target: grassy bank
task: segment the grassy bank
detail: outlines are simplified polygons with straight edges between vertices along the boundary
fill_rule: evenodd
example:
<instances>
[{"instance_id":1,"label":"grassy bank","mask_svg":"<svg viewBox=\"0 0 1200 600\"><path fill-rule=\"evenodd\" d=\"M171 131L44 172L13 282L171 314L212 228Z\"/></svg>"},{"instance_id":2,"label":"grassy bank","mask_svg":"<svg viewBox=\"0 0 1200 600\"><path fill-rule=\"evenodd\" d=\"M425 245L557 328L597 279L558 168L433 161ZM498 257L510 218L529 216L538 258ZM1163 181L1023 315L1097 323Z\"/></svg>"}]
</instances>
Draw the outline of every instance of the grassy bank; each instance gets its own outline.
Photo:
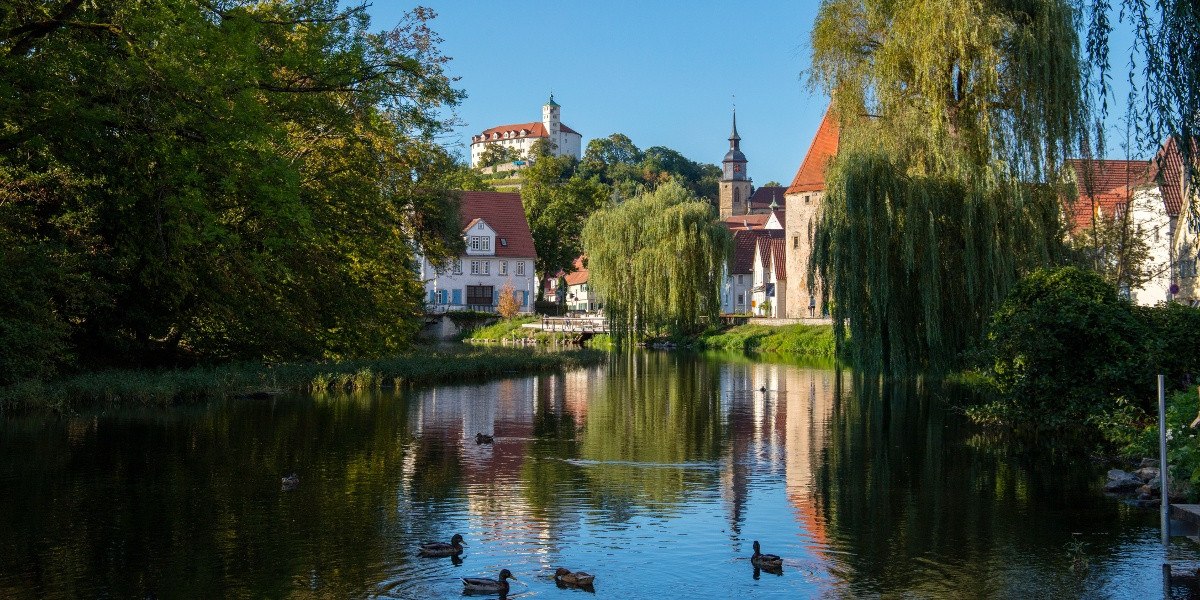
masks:
<instances>
[{"instance_id":1,"label":"grassy bank","mask_svg":"<svg viewBox=\"0 0 1200 600\"><path fill-rule=\"evenodd\" d=\"M756 353L775 353L816 358L831 359L835 357L835 345L832 327L828 325L810 325L799 324L785 326L741 325L714 332L707 332L688 345L699 349L737 351Z\"/></svg>"},{"instance_id":2,"label":"grassy bank","mask_svg":"<svg viewBox=\"0 0 1200 600\"><path fill-rule=\"evenodd\" d=\"M243 363L169 371L115 370L87 373L48 382L27 381L0 389L0 406L4 411L31 412L71 412L85 408L119 406L169 406L227 398L267 395L286 391L349 390L466 380L573 368L602 362L604 353L587 350L541 353L503 348L412 353L387 359L332 362L288 363L273 365Z\"/></svg>"}]
</instances>

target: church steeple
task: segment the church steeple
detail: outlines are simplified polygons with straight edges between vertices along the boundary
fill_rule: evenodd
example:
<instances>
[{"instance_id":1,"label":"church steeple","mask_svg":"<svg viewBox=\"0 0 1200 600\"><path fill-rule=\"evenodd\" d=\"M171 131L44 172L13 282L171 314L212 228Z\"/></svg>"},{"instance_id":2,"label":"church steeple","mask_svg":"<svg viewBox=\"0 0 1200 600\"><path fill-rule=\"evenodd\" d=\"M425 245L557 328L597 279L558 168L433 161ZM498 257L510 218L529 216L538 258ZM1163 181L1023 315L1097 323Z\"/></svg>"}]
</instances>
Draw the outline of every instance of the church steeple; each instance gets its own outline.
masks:
<instances>
[{"instance_id":1,"label":"church steeple","mask_svg":"<svg viewBox=\"0 0 1200 600\"><path fill-rule=\"evenodd\" d=\"M737 214L745 214L749 207L748 201L752 190L750 179L747 172L747 159L740 149L741 138L736 128L736 109L733 110L732 129L729 139L730 146L722 162L723 170L723 175L719 183L719 211L722 218Z\"/></svg>"}]
</instances>

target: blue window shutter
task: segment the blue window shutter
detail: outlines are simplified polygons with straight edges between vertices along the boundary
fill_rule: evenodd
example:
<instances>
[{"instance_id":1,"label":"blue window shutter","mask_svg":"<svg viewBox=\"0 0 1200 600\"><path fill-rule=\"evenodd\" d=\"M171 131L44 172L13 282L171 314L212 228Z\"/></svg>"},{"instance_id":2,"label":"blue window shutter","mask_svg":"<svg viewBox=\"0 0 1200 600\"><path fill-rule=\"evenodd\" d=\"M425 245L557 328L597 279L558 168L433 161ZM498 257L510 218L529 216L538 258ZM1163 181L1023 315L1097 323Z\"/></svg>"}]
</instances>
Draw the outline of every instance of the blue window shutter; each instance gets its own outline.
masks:
<instances>
[{"instance_id":1,"label":"blue window shutter","mask_svg":"<svg viewBox=\"0 0 1200 600\"><path fill-rule=\"evenodd\" d=\"M522 291L522 303L521 301L522 306L527 306L528 304L528 296L529 292L527 291Z\"/></svg>"},{"instance_id":2,"label":"blue window shutter","mask_svg":"<svg viewBox=\"0 0 1200 600\"><path fill-rule=\"evenodd\" d=\"M429 290L429 303L431 304L435 303L435 291L433 290Z\"/></svg>"},{"instance_id":3,"label":"blue window shutter","mask_svg":"<svg viewBox=\"0 0 1200 600\"><path fill-rule=\"evenodd\" d=\"M440 303L442 304L446 304L447 302L447 290L441 290L440 293Z\"/></svg>"},{"instance_id":4,"label":"blue window shutter","mask_svg":"<svg viewBox=\"0 0 1200 600\"><path fill-rule=\"evenodd\" d=\"M456 305L462 304L462 289L453 289L452 292L452 303Z\"/></svg>"},{"instance_id":5,"label":"blue window shutter","mask_svg":"<svg viewBox=\"0 0 1200 600\"><path fill-rule=\"evenodd\" d=\"M498 303L498 290L494 288L493 293L493 305L497 305Z\"/></svg>"}]
</instances>

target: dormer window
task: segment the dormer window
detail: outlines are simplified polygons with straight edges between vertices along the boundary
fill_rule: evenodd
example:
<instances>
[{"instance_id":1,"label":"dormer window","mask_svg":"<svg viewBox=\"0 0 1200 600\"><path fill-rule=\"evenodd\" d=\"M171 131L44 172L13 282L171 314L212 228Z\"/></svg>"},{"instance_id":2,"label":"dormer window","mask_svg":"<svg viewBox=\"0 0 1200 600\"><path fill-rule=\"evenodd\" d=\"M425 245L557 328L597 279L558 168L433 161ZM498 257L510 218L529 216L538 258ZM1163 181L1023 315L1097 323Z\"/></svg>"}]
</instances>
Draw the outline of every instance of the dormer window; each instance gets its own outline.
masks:
<instances>
[{"instance_id":1,"label":"dormer window","mask_svg":"<svg viewBox=\"0 0 1200 600\"><path fill-rule=\"evenodd\" d=\"M500 238L500 245L503 247L507 247L507 239L505 238Z\"/></svg>"}]
</instances>

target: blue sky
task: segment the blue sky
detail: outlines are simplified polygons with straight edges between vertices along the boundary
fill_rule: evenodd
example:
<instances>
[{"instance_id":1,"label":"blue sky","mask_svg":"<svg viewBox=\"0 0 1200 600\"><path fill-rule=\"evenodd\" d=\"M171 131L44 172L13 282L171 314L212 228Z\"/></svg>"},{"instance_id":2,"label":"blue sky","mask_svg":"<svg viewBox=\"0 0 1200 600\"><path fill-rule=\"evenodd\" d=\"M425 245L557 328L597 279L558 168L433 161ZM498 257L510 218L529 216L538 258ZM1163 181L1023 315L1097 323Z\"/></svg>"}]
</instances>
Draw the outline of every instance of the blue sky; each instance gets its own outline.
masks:
<instances>
[{"instance_id":1,"label":"blue sky","mask_svg":"<svg viewBox=\"0 0 1200 600\"><path fill-rule=\"evenodd\" d=\"M731 109L736 97L738 127L750 174L758 186L774 179L788 185L804 156L828 102L823 93L809 89L802 74L809 65L809 35L820 2L813 0L656 2L627 0L594 2L429 0L419 3L395 0L376 0L371 9L373 30L392 28L404 12L419 4L433 8L439 15L431 26L443 37L442 52L453 59L448 69L469 96L455 111L463 124L445 142L466 157L470 135L497 125L540 120L540 108L552 91L562 107L562 120L588 140L620 131L641 148L659 145L670 147L697 161L718 164L728 147ZM1116 37L1112 60L1117 97L1123 99L1127 51L1127 37ZM1110 143L1110 156L1123 156L1114 141Z\"/></svg>"}]
</instances>

